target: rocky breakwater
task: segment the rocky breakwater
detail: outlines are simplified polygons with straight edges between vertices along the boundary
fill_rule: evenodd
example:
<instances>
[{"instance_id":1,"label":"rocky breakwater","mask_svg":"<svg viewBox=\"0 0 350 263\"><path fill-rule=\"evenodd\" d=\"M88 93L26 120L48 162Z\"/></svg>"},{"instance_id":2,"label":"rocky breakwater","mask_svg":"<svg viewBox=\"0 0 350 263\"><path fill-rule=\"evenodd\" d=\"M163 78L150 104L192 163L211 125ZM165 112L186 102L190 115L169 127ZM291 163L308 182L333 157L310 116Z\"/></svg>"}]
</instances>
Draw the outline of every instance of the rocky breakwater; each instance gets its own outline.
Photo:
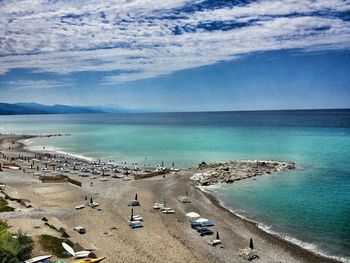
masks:
<instances>
[{"instance_id":1,"label":"rocky breakwater","mask_svg":"<svg viewBox=\"0 0 350 263\"><path fill-rule=\"evenodd\" d=\"M222 163L218 163L208 164L203 162L198 165L198 173L196 173L190 178L198 185L206 186L221 183L232 183L236 181L266 174L269 174L285 170L295 169L295 163L289 162L270 160L265 161L261 160L241 160L237 161L231 161Z\"/></svg>"}]
</instances>

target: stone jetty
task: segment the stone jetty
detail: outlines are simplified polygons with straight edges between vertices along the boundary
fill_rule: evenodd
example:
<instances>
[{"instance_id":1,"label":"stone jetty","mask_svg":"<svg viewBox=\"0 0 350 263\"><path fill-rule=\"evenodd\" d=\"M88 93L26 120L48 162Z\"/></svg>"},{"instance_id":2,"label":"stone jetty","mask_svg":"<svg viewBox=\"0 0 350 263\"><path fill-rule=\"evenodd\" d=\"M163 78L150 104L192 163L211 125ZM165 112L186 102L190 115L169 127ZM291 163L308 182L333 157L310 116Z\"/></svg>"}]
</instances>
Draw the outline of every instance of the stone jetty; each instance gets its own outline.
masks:
<instances>
[{"instance_id":1,"label":"stone jetty","mask_svg":"<svg viewBox=\"0 0 350 263\"><path fill-rule=\"evenodd\" d=\"M295 169L295 163L291 162L280 161L274 160L240 160L236 161L232 161L220 163L216 163L208 164L203 162L198 165L198 173L196 173L190 178L198 185L206 186L221 183L232 183L236 181L266 174L269 174L285 170Z\"/></svg>"}]
</instances>

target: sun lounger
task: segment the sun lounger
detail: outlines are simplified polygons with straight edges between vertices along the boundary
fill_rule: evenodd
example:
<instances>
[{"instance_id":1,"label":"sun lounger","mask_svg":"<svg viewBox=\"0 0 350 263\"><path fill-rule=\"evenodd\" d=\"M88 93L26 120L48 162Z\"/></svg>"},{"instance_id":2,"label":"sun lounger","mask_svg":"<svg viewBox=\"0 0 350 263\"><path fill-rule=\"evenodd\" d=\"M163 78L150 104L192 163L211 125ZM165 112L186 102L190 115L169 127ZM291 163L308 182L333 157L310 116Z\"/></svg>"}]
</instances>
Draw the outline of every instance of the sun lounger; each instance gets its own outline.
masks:
<instances>
[{"instance_id":1,"label":"sun lounger","mask_svg":"<svg viewBox=\"0 0 350 263\"><path fill-rule=\"evenodd\" d=\"M240 253L239 255L246 260L250 261L254 259L259 258L258 254L257 254L256 250L254 250L248 247L249 248L242 249L241 248Z\"/></svg>"},{"instance_id":2,"label":"sun lounger","mask_svg":"<svg viewBox=\"0 0 350 263\"><path fill-rule=\"evenodd\" d=\"M143 221L143 217L139 216L141 215L136 215L134 216L133 217L133 221Z\"/></svg>"},{"instance_id":3,"label":"sun lounger","mask_svg":"<svg viewBox=\"0 0 350 263\"><path fill-rule=\"evenodd\" d=\"M209 220L204 222L203 221L202 226L207 227L214 226L214 222Z\"/></svg>"},{"instance_id":4,"label":"sun lounger","mask_svg":"<svg viewBox=\"0 0 350 263\"><path fill-rule=\"evenodd\" d=\"M209 244L213 246L215 246L223 243L221 241L220 239L214 239L216 240L212 240L208 241Z\"/></svg>"},{"instance_id":5,"label":"sun lounger","mask_svg":"<svg viewBox=\"0 0 350 263\"><path fill-rule=\"evenodd\" d=\"M205 227L203 227L198 230L198 231L200 234L200 236L210 235L214 234L212 233L214 232L209 229Z\"/></svg>"},{"instance_id":6,"label":"sun lounger","mask_svg":"<svg viewBox=\"0 0 350 263\"><path fill-rule=\"evenodd\" d=\"M133 229L143 227L143 222L139 221L131 221L129 224Z\"/></svg>"},{"instance_id":7,"label":"sun lounger","mask_svg":"<svg viewBox=\"0 0 350 263\"><path fill-rule=\"evenodd\" d=\"M132 200L128 201L128 206L140 206L140 204L138 200Z\"/></svg>"},{"instance_id":8,"label":"sun lounger","mask_svg":"<svg viewBox=\"0 0 350 263\"><path fill-rule=\"evenodd\" d=\"M163 209L164 208L164 204L160 203L155 203L153 207L155 209Z\"/></svg>"},{"instance_id":9,"label":"sun lounger","mask_svg":"<svg viewBox=\"0 0 350 263\"><path fill-rule=\"evenodd\" d=\"M173 214L176 212L172 209L165 209L167 210L163 210L162 213L165 214Z\"/></svg>"}]
</instances>

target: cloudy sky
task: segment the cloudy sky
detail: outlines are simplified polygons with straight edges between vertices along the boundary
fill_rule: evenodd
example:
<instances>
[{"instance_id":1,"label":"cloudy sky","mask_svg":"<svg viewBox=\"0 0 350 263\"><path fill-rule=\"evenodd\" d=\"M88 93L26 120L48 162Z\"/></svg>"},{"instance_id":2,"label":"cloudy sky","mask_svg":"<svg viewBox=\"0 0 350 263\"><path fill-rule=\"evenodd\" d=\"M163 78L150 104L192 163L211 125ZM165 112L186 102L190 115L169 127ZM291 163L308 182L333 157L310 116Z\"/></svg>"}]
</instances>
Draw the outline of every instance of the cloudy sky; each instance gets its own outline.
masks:
<instances>
[{"instance_id":1,"label":"cloudy sky","mask_svg":"<svg viewBox=\"0 0 350 263\"><path fill-rule=\"evenodd\" d=\"M239 0L107 0L103 1L97 0L2 0L0 6L0 102L37 102L47 104L94 105L109 105L127 108L179 111L318 108L350 108L350 0L263 0L259 1Z\"/></svg>"}]
</instances>

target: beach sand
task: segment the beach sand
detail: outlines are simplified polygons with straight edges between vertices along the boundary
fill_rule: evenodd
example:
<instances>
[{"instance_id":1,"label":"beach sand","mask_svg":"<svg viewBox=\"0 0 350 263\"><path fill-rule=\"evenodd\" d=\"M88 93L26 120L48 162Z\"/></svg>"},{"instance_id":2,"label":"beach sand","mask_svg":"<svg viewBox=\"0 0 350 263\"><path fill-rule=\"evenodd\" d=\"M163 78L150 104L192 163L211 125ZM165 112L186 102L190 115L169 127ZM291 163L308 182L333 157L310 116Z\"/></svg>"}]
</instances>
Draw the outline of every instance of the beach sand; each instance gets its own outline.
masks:
<instances>
[{"instance_id":1,"label":"beach sand","mask_svg":"<svg viewBox=\"0 0 350 263\"><path fill-rule=\"evenodd\" d=\"M221 206L215 197L198 189L190 179L196 170L185 169L179 172L140 180L125 181L111 177L105 182L75 175L69 176L82 182L82 188L66 182L60 183L41 183L35 175L21 170L5 170L0 173L0 184L4 184L16 192L20 198L29 200L33 207L26 208L11 200L9 205L19 209L13 212L0 213L0 219L6 220L13 231L21 229L33 236L35 241L38 234L50 234L59 237L60 233L46 226L41 218L45 216L49 219L49 223L63 227L70 236L70 240L78 243L86 249L94 249L95 255L107 257L104 262L248 262L239 256L240 250L249 246L249 239L253 237L255 248L259 257L252 262L336 262L330 259L315 254L259 229L256 224L240 218ZM185 214L192 211L197 212L202 216L215 222L214 232L219 231L223 245L214 247L207 243L216 236L200 237L198 233L191 228ZM0 135L1 152L7 156L14 156L23 155L33 158L35 154L23 149L23 136L7 135ZM134 214L141 215L144 219L144 227L139 229L131 229L126 221L130 218L131 208L127 206L127 202L135 197L136 192L142 206L134 207ZM101 211L88 207L77 211L74 207L83 204L85 196L91 197L100 204ZM163 214L152 207L155 201L160 202L165 201L167 206L175 210L175 214ZM36 244L33 252L34 256L49 253ZM82 235L73 230L73 226L82 225L88 230ZM182 203L178 201L178 196L183 196L186 192L192 203ZM63 259L68 263L74 259ZM93 187L89 184L93 180Z\"/></svg>"}]
</instances>

